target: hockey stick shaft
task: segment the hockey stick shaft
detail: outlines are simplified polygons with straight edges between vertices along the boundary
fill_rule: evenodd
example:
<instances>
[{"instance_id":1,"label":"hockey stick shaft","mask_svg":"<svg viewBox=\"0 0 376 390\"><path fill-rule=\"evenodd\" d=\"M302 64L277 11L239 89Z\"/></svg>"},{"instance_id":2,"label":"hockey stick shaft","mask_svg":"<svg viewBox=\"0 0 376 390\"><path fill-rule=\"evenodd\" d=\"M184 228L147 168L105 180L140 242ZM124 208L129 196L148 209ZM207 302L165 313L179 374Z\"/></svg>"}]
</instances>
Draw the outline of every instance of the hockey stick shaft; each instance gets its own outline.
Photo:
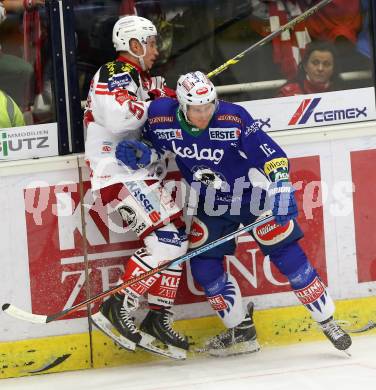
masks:
<instances>
[{"instance_id":1,"label":"hockey stick shaft","mask_svg":"<svg viewBox=\"0 0 376 390\"><path fill-rule=\"evenodd\" d=\"M134 284L146 278L154 275L174 265L180 264L192 258L224 243L234 238L243 233L248 232L261 225L272 220L274 216L270 216L259 219L255 222L226 235L214 241L204 245L176 259L171 260L163 264L125 282L87 299L76 305L51 315L38 315L26 312L6 302L2 307L2 310L12 316L27 321L39 323L48 323L56 320L73 313L85 307L90 304L102 299Z\"/></svg>"},{"instance_id":2,"label":"hockey stick shaft","mask_svg":"<svg viewBox=\"0 0 376 390\"><path fill-rule=\"evenodd\" d=\"M299 23L303 21L312 15L332 1L333 0L323 0L318 3L310 8L300 15L290 21L259 41L254 44L242 52L237 55L207 74L208 77L210 78L217 75L221 73L225 70L230 66L235 64L240 61L240 59L244 57L244 55L249 53L255 50L269 42L279 35L283 32L290 29Z\"/></svg>"},{"instance_id":3,"label":"hockey stick shaft","mask_svg":"<svg viewBox=\"0 0 376 390\"><path fill-rule=\"evenodd\" d=\"M375 328L376 328L376 323L372 321L369 321L366 325L358 329L344 329L349 333L362 333L367 332Z\"/></svg>"}]
</instances>

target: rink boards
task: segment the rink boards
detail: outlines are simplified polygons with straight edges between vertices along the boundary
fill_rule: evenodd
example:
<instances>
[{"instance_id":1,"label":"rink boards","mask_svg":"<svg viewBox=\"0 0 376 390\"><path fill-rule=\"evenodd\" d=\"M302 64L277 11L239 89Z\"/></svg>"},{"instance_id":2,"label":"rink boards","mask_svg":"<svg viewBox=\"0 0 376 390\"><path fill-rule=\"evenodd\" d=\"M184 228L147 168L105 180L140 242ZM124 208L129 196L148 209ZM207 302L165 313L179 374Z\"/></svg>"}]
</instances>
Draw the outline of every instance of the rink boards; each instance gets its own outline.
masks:
<instances>
[{"instance_id":1,"label":"rink boards","mask_svg":"<svg viewBox=\"0 0 376 390\"><path fill-rule=\"evenodd\" d=\"M139 245L134 235L109 230L91 196L88 173L79 155L23 162L10 162L0 167L2 190L0 194L2 207L1 242L1 303L10 302L25 310L40 314L50 314L64 309L114 285L123 268L122 263ZM293 132L273 133L273 137L283 146L292 159L292 180L298 189L296 193L300 211L298 219L306 236L301 242L308 255L326 283L338 305L336 317L348 321L355 326L362 326L370 320L376 321L376 206L376 172L373 165L376 160L376 125L370 121L357 124L344 124L335 127L309 128ZM65 319L46 325L29 324L0 314L0 378L27 375L34 372L51 372L161 359L141 352L129 353L119 349L103 336L89 327L85 309ZM304 309L297 302L286 281L260 252L248 234L239 237L236 254L226 258L227 269L239 280L245 303L252 298L256 307L255 318L261 345L309 341L322 338ZM200 288L194 283L188 266L185 271L175 309L178 321L176 327L191 337L192 344L199 345L206 336L214 334L221 329L220 322L212 314ZM86 246L83 237L83 211L86 224ZM98 303L91 307L92 313L98 309ZM177 177L173 172L169 179Z\"/></svg>"},{"instance_id":2,"label":"rink boards","mask_svg":"<svg viewBox=\"0 0 376 390\"><path fill-rule=\"evenodd\" d=\"M106 367L128 364L134 364L164 360L164 359L139 350L135 352L125 352L110 342L107 337L97 331L87 332L68 335L48 337L1 343L1 378L3 378L84 369ZM254 318L257 328L259 342L262 347L300 343L306 343L326 339L301 306L285 307L257 311ZM359 327L367 323L367 318L376 318L376 297L337 301L337 310L336 317L340 318L355 327ZM223 330L220 321L217 317L205 317L178 321L174 326L177 330L189 335L192 351L196 346L200 346L205 339ZM331 346L328 341L328 353L342 355ZM195 352L190 352L187 358L192 359L198 356ZM367 332L374 335L375 330Z\"/></svg>"}]
</instances>

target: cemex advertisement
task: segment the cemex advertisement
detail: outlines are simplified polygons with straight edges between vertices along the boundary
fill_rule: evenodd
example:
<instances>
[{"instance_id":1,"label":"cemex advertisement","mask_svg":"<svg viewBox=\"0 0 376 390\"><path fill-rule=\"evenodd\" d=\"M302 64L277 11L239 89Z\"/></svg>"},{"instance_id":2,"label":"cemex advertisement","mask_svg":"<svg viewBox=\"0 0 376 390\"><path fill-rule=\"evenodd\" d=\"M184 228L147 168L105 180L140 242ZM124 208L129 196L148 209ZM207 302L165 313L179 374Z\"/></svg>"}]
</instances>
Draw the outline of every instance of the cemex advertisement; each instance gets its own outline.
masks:
<instances>
[{"instance_id":1,"label":"cemex advertisement","mask_svg":"<svg viewBox=\"0 0 376 390\"><path fill-rule=\"evenodd\" d=\"M247 109L263 131L273 131L322 126L364 121L372 120L376 118L376 114L374 92L374 88L362 88L351 90L330 92L319 94L305 95L250 101L239 103ZM278 109L275 108L278 102Z\"/></svg>"}]
</instances>

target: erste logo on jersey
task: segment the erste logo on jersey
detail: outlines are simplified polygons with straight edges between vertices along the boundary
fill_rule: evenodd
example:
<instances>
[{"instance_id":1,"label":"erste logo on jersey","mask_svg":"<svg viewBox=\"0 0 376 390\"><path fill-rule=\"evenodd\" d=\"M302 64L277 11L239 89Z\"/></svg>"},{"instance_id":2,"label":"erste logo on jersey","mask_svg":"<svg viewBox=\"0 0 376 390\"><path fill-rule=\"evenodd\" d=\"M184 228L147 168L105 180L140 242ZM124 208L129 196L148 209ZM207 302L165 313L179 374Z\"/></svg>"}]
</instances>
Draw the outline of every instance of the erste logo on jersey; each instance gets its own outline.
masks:
<instances>
[{"instance_id":1,"label":"erste logo on jersey","mask_svg":"<svg viewBox=\"0 0 376 390\"><path fill-rule=\"evenodd\" d=\"M155 129L154 132L160 140L171 140L175 139L182 140L183 138L181 129Z\"/></svg>"},{"instance_id":2,"label":"erste logo on jersey","mask_svg":"<svg viewBox=\"0 0 376 390\"><path fill-rule=\"evenodd\" d=\"M239 139L241 132L242 131L238 128L209 128L209 136L210 140L229 141L233 141Z\"/></svg>"},{"instance_id":3,"label":"erste logo on jersey","mask_svg":"<svg viewBox=\"0 0 376 390\"><path fill-rule=\"evenodd\" d=\"M121 73L123 74L119 74L115 75L108 79L108 87L109 91L113 91L117 88L122 88L127 86L131 83L132 79L129 73Z\"/></svg>"}]
</instances>

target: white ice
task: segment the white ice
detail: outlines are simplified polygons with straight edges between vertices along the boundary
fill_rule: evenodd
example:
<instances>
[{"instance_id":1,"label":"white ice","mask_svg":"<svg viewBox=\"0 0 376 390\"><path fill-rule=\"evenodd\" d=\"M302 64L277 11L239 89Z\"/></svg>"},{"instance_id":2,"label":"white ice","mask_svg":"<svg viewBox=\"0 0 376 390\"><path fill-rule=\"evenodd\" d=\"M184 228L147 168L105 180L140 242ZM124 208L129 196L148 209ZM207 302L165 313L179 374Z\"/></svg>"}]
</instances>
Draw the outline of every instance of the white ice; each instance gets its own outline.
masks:
<instances>
[{"instance_id":1,"label":"white ice","mask_svg":"<svg viewBox=\"0 0 376 390\"><path fill-rule=\"evenodd\" d=\"M20 378L0 380L0 390L26 389L49 390L119 390L123 389L134 390L299 390L376 390L376 335L353 338L350 358L343 353L336 350L327 342L319 342L280 347L266 347L259 353L226 358L203 357L182 362L168 360L142 365L79 371Z\"/></svg>"}]
</instances>

